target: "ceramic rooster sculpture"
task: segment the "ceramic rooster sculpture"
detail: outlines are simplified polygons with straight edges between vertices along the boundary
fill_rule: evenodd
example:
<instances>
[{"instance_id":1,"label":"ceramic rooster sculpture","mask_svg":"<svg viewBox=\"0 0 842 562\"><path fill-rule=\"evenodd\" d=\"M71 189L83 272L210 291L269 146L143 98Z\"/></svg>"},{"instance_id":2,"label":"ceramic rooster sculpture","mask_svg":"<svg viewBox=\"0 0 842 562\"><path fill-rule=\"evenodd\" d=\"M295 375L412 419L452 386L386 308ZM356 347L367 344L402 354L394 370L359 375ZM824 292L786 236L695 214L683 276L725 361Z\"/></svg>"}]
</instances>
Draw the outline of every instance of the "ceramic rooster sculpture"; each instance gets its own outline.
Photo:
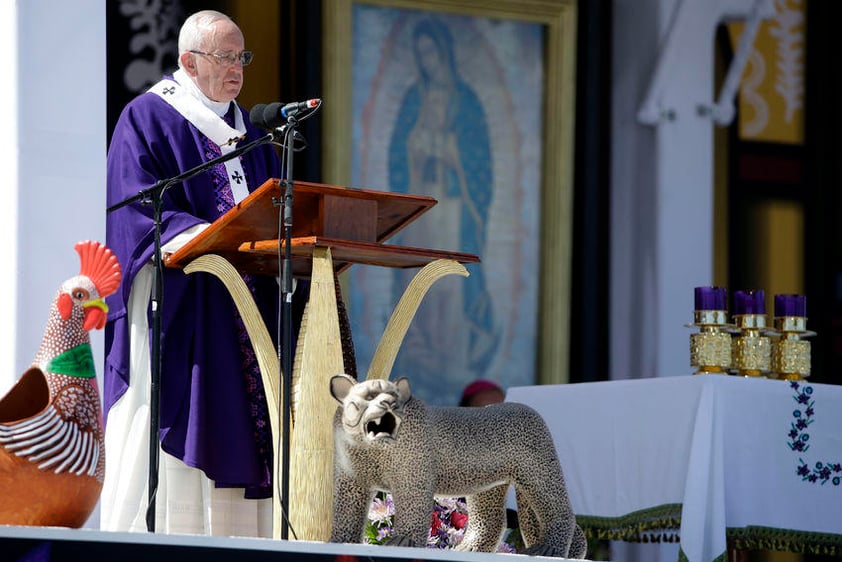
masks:
<instances>
[{"instance_id":1,"label":"ceramic rooster sculpture","mask_svg":"<svg viewBox=\"0 0 842 562\"><path fill-rule=\"evenodd\" d=\"M101 491L105 467L102 412L89 336L89 330L103 328L107 318L107 307L103 299L117 290L121 279L121 267L110 249L97 242L85 241L74 246L81 259L80 273L62 284L52 304L42 342L32 365L0 401L0 524L81 527L96 505Z\"/></svg>"}]
</instances>

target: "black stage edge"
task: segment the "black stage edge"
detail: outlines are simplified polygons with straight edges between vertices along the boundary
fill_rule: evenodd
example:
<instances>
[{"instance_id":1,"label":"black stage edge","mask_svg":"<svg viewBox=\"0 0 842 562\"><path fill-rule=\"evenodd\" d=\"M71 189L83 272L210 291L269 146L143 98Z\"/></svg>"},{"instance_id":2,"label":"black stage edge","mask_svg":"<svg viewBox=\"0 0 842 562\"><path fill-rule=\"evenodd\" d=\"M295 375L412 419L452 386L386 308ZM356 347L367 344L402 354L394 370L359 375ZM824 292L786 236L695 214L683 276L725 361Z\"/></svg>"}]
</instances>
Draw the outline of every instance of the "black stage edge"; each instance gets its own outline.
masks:
<instances>
[{"instance_id":1,"label":"black stage edge","mask_svg":"<svg viewBox=\"0 0 842 562\"><path fill-rule=\"evenodd\" d=\"M113 560L121 562L169 562L229 562L234 560L238 562L333 561L349 562L420 561L446 560L471 562L513 561L511 555L462 552L451 550L295 541L287 541L253 538L231 538L190 535L172 535L149 533L132 533L50 527L0 526L0 559L4 562L90 562L94 560ZM564 559L529 556L528 561L542 560L559 562Z\"/></svg>"}]
</instances>

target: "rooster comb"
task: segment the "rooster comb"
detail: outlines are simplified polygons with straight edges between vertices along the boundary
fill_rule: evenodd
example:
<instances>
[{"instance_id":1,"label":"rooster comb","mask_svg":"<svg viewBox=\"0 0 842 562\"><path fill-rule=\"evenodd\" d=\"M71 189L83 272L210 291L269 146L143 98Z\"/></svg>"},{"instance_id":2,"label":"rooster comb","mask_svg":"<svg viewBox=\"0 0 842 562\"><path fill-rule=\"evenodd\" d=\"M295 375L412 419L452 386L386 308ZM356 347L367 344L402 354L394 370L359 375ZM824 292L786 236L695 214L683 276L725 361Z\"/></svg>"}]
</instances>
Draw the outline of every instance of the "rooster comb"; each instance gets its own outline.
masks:
<instances>
[{"instance_id":1,"label":"rooster comb","mask_svg":"<svg viewBox=\"0 0 842 562\"><path fill-rule=\"evenodd\" d=\"M100 297L105 297L114 293L120 285L122 272L119 262L111 250L101 243L94 241L81 241L74 246L80 257L81 263L80 274L88 277L96 287Z\"/></svg>"}]
</instances>

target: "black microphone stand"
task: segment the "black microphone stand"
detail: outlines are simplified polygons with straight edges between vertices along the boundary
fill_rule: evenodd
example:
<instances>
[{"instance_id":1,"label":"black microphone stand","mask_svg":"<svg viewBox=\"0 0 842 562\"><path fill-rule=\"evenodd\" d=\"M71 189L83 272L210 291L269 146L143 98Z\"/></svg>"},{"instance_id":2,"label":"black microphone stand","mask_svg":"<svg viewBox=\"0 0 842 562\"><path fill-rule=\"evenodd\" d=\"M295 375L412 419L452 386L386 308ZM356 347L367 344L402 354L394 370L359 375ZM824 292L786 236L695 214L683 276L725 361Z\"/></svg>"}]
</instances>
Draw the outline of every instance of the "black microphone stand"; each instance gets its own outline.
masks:
<instances>
[{"instance_id":1,"label":"black microphone stand","mask_svg":"<svg viewBox=\"0 0 842 562\"><path fill-rule=\"evenodd\" d=\"M289 513L291 414L291 404L293 357L292 349L293 343L292 303L293 283L291 244L293 220L293 151L297 122L296 116L288 116L284 142L287 153L285 160L285 177L283 181L284 191L282 204L284 210L280 214L284 239L284 250L282 262L281 305L282 333L279 342L280 347L279 354L282 359L282 374L283 388L281 404L282 414L282 445L279 449L282 455L282 468L281 509L283 514ZM287 517L283 517L281 529L281 540L287 540L289 535L289 523Z\"/></svg>"},{"instance_id":2,"label":"black microphone stand","mask_svg":"<svg viewBox=\"0 0 842 562\"><path fill-rule=\"evenodd\" d=\"M292 256L293 198L293 164L295 148L295 141L300 135L296 129L299 122L312 116L321 106L321 99L317 105L286 116L288 122L275 132L282 132L284 136L283 146L287 152L283 159L285 175L281 183L284 189L281 203L283 210L279 215L279 230L283 231L283 254L281 258L281 320L282 332L278 342L279 348L278 353L281 359L283 384L280 408L283 428L278 449L282 453L280 503L283 516L280 532L282 540L288 540L290 528L288 517L289 507L290 467L291 415L291 403L293 360L293 330L292 307L293 285ZM260 109L265 109L262 115L264 124L268 124L276 118L278 109L271 104Z\"/></svg>"},{"instance_id":3,"label":"black microphone stand","mask_svg":"<svg viewBox=\"0 0 842 562\"><path fill-rule=\"evenodd\" d=\"M150 431L149 454L148 500L146 519L148 532L155 532L156 497L158 485L159 460L160 420L161 334L161 301L163 285L163 265L161 253L161 231L163 196L166 190L173 185L187 180L219 164L237 157L259 146L273 142L275 134L270 133L228 153L213 159L169 179L160 180L151 187L141 190L135 195L107 208L108 214L134 202L152 205L154 230L153 271L153 281L151 297L152 317L150 352L151 381L150 386Z\"/></svg>"}]
</instances>

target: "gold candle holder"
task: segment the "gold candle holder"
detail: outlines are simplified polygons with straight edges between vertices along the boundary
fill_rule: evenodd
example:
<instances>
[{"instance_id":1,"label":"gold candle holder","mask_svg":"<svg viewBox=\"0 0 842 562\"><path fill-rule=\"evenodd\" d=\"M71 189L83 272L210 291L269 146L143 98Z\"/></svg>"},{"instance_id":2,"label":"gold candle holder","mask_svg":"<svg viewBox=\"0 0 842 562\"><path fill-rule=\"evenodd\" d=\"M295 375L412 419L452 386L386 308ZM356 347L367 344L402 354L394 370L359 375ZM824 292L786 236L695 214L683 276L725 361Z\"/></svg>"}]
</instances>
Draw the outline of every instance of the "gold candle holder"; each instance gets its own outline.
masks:
<instances>
[{"instance_id":1,"label":"gold candle holder","mask_svg":"<svg viewBox=\"0 0 842 562\"><path fill-rule=\"evenodd\" d=\"M802 295L775 295L775 310L774 329L777 339L772 346L771 369L777 378L787 380L802 380L810 376L811 364L811 344L805 338L816 334L806 329L806 297Z\"/></svg>"},{"instance_id":2,"label":"gold candle holder","mask_svg":"<svg viewBox=\"0 0 842 562\"><path fill-rule=\"evenodd\" d=\"M770 372L771 368L771 339L763 333L766 329L765 294L763 290L751 290L734 292L734 322L738 331L732 342L732 354L733 366L737 374L743 376L761 376Z\"/></svg>"},{"instance_id":3,"label":"gold candle holder","mask_svg":"<svg viewBox=\"0 0 842 562\"><path fill-rule=\"evenodd\" d=\"M699 332L690 335L690 365L696 368L696 374L726 374L731 366L731 336L728 331L726 304L727 294L726 289L719 287L696 287L695 292L695 306L693 326L699 327Z\"/></svg>"}]
</instances>

